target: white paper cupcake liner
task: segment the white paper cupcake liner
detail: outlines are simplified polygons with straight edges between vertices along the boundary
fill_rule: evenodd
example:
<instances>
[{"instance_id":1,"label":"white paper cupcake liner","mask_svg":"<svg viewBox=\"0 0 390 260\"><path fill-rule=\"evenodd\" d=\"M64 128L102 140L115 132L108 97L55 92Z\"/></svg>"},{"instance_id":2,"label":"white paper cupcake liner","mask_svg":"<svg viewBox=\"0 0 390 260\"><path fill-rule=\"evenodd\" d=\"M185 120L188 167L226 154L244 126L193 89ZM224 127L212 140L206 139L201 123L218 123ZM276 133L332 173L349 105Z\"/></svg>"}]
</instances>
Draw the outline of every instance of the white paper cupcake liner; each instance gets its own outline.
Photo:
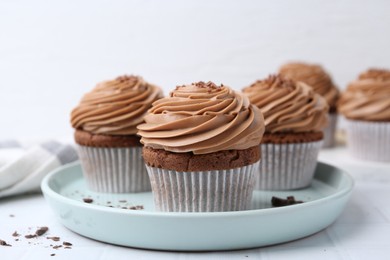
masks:
<instances>
[{"instance_id":1,"label":"white paper cupcake liner","mask_svg":"<svg viewBox=\"0 0 390 260\"><path fill-rule=\"evenodd\" d=\"M78 150L83 172L83 174L89 188L90 189L97 192L112 193L128 193L145 192L151 190L149 179L142 156L142 147L114 148L109 148L91 147L78 145Z\"/></svg>"},{"instance_id":2,"label":"white paper cupcake liner","mask_svg":"<svg viewBox=\"0 0 390 260\"><path fill-rule=\"evenodd\" d=\"M181 172L146 166L148 171L151 182L156 210L168 212L210 212L233 211L246 210L250 205L254 185L256 169L258 169L259 161L257 163L239 168L224 170Z\"/></svg>"},{"instance_id":3,"label":"white paper cupcake liner","mask_svg":"<svg viewBox=\"0 0 390 260\"><path fill-rule=\"evenodd\" d=\"M371 122L352 120L346 120L347 134L347 146L349 151L354 157L365 160L385 162L390 162L390 122Z\"/></svg>"},{"instance_id":4,"label":"white paper cupcake liner","mask_svg":"<svg viewBox=\"0 0 390 260\"><path fill-rule=\"evenodd\" d=\"M329 117L329 123L327 127L323 129L324 137L323 141L322 148L330 148L334 146L335 142L335 135L337 124L338 115L335 113L330 113L328 119Z\"/></svg>"},{"instance_id":5,"label":"white paper cupcake liner","mask_svg":"<svg viewBox=\"0 0 390 260\"><path fill-rule=\"evenodd\" d=\"M255 189L264 190L287 190L303 188L309 186L313 178L315 169L316 167L318 154L322 144L322 141L288 144L260 144L262 157L259 169L259 173L256 177Z\"/></svg>"}]
</instances>

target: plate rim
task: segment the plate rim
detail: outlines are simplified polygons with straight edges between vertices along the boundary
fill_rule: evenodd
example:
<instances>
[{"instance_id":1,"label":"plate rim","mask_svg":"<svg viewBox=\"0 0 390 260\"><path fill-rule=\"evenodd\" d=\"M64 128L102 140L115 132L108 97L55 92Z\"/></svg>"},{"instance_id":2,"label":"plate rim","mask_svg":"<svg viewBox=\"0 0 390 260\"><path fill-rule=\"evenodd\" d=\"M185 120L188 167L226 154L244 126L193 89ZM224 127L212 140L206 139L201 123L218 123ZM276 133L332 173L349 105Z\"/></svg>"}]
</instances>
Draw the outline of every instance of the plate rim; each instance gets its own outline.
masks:
<instances>
[{"instance_id":1,"label":"plate rim","mask_svg":"<svg viewBox=\"0 0 390 260\"><path fill-rule=\"evenodd\" d=\"M49 184L50 180L52 179L61 172L67 169L81 165L79 160L57 168L44 177L41 183L41 189L44 195L48 195L54 199L62 201L63 203L70 204L77 207L88 208L92 210L128 215L137 215L153 217L184 218L190 218L194 217L199 218L206 218L235 217L244 215L247 216L256 215L277 214L281 213L285 214L286 212L317 205L326 201L335 199L344 196L352 191L355 185L355 182L351 175L342 169L327 163L319 161L316 163L336 169L345 177L347 181L345 186L340 190L328 196L325 196L315 200L306 202L304 203L291 205L287 207L277 207L261 209L256 209L237 211L215 212L169 212L147 211L138 210L128 211L118 208L105 207L101 205L90 204L72 199L60 194L52 189Z\"/></svg>"}]
</instances>

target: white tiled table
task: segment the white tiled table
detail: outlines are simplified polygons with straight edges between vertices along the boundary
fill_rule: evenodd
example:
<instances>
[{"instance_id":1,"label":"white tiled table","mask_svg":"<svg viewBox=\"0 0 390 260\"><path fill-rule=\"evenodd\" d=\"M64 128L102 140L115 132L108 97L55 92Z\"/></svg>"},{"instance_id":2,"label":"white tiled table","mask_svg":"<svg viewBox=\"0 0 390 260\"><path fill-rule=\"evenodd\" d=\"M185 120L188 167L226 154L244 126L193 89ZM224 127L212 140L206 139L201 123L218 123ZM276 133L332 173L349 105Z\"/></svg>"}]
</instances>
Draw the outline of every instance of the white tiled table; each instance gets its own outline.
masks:
<instances>
[{"instance_id":1,"label":"white tiled table","mask_svg":"<svg viewBox=\"0 0 390 260\"><path fill-rule=\"evenodd\" d=\"M356 182L353 194L345 210L336 222L323 231L306 238L284 244L248 250L221 252L189 253L152 251L121 247L98 242L81 236L68 230L59 223L41 195L32 195L0 200L0 238L10 243L12 247L0 246L0 260L11 259L317 259L390 259L390 185L390 164L365 162L351 158L343 147L320 151L320 157L321 161L337 166L345 170L353 176ZM60 242L54 242L43 237L36 239L25 239L22 235L19 242L11 235L15 231L23 235L41 226L48 226L50 235L59 236L62 241L68 241L73 244L72 249L53 249L50 245L60 244ZM55 256L51 256L54 252Z\"/></svg>"}]
</instances>

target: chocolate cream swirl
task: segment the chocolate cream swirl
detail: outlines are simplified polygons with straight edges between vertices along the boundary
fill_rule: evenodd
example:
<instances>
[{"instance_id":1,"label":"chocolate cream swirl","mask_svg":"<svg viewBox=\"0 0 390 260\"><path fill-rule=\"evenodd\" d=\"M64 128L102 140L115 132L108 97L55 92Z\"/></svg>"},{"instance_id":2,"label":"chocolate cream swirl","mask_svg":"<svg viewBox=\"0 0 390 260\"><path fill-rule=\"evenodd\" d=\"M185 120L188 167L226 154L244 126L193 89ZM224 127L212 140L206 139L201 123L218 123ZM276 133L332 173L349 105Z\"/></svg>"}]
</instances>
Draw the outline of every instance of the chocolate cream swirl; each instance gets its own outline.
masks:
<instances>
[{"instance_id":1,"label":"chocolate cream swirl","mask_svg":"<svg viewBox=\"0 0 390 260\"><path fill-rule=\"evenodd\" d=\"M371 69L360 74L358 79L350 83L347 88L342 94L340 99L338 108L341 114L343 114L346 118L354 120L373 121L379 121L390 122L390 70L376 69Z\"/></svg>"},{"instance_id":2,"label":"chocolate cream swirl","mask_svg":"<svg viewBox=\"0 0 390 260\"><path fill-rule=\"evenodd\" d=\"M71 123L74 128L90 132L95 134L118 135L135 135L137 132L137 125L144 122L144 117L147 111L155 100L162 97L162 90L155 86L146 82L140 76L122 76L113 80L101 82L90 92L84 95L79 105L71 112Z\"/></svg>"},{"instance_id":3,"label":"chocolate cream swirl","mask_svg":"<svg viewBox=\"0 0 390 260\"><path fill-rule=\"evenodd\" d=\"M287 133L314 132L321 131L327 124L327 120L328 106L324 98L314 92L311 87L302 82L296 82L278 75L272 75L264 80L257 81L248 87L244 88L243 91L249 98L251 102L261 110L265 119L266 133Z\"/></svg>"},{"instance_id":4,"label":"chocolate cream swirl","mask_svg":"<svg viewBox=\"0 0 390 260\"><path fill-rule=\"evenodd\" d=\"M337 105L337 101L339 97L339 91L332 81L331 77L328 74L321 66L313 64L309 64L296 62L297 63L289 63L284 65L279 69L279 73L283 76L291 79L295 81L301 81L305 83L314 89L314 91L324 97L328 104L331 108L335 108Z\"/></svg>"},{"instance_id":5,"label":"chocolate cream swirl","mask_svg":"<svg viewBox=\"0 0 390 260\"><path fill-rule=\"evenodd\" d=\"M188 85L179 86L167 97L154 102L152 107L149 111L145 118L145 123L138 126L141 143L154 149L162 149L176 153L189 152L196 154L204 154L227 150L241 150L259 145L264 131L264 122L263 117L259 109L250 104L248 98L241 94L234 91L225 85L218 86L211 82L207 83L199 82Z\"/></svg>"}]
</instances>

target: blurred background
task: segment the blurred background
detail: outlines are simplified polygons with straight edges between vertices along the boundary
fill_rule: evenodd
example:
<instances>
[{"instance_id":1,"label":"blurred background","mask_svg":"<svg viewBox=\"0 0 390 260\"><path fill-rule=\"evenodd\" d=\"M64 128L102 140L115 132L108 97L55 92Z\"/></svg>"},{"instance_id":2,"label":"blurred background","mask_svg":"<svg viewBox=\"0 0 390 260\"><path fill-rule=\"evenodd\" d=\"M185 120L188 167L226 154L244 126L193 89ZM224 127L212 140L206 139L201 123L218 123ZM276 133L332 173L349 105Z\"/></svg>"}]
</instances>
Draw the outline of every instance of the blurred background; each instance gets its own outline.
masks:
<instances>
[{"instance_id":1,"label":"blurred background","mask_svg":"<svg viewBox=\"0 0 390 260\"><path fill-rule=\"evenodd\" d=\"M69 122L70 111L76 106L84 93L92 89L97 82L125 74L135 74L143 76L145 80L161 86L166 94L177 85L203 80L226 84L237 90L276 71L280 65L288 61L302 61L319 63L329 72L340 89L345 89L348 82L356 78L357 74L369 67L381 67L390 68L390 1L322 0L271 1L229 0L186 0L116 0L53 1L43 0L0 0L0 139L18 139L27 140L53 138L67 139L72 137L73 131Z\"/></svg>"}]
</instances>

